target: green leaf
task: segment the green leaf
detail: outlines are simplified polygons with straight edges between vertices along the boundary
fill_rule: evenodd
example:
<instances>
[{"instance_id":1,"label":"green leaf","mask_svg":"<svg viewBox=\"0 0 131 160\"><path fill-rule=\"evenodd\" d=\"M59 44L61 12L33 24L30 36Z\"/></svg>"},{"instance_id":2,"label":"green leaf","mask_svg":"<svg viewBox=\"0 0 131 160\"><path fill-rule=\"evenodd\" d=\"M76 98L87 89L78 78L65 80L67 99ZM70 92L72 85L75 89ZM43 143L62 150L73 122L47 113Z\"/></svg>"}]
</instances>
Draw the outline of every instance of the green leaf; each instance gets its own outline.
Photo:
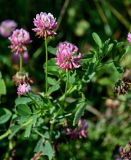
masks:
<instances>
[{"instance_id":1,"label":"green leaf","mask_svg":"<svg viewBox=\"0 0 131 160\"><path fill-rule=\"evenodd\" d=\"M48 83L51 85L56 85L57 82L54 78L48 77Z\"/></svg>"},{"instance_id":2,"label":"green leaf","mask_svg":"<svg viewBox=\"0 0 131 160\"><path fill-rule=\"evenodd\" d=\"M51 145L47 139L46 142L44 138L41 138L38 142L34 150L34 152L38 152L36 153L43 152L44 154L44 155L48 156L49 160L53 160L52 159L54 155L54 151Z\"/></svg>"},{"instance_id":3,"label":"green leaf","mask_svg":"<svg viewBox=\"0 0 131 160\"><path fill-rule=\"evenodd\" d=\"M76 90L77 90L77 85L72 85L72 87L71 87L67 90L67 94L70 94Z\"/></svg>"},{"instance_id":4,"label":"green leaf","mask_svg":"<svg viewBox=\"0 0 131 160\"><path fill-rule=\"evenodd\" d=\"M37 142L35 149L34 148L34 152L38 152L36 153L40 152L44 152L44 148L43 144L45 140L46 139L42 138Z\"/></svg>"},{"instance_id":5,"label":"green leaf","mask_svg":"<svg viewBox=\"0 0 131 160\"><path fill-rule=\"evenodd\" d=\"M20 104L18 105L17 105L16 109L19 115L23 116L27 116L32 114L32 113L31 109L26 105L24 104Z\"/></svg>"},{"instance_id":6,"label":"green leaf","mask_svg":"<svg viewBox=\"0 0 131 160\"><path fill-rule=\"evenodd\" d=\"M83 76L82 81L86 83L90 82L93 77L94 77L95 73L95 67L96 67L95 63L91 63L93 62L89 63L89 64L84 75Z\"/></svg>"},{"instance_id":7,"label":"green leaf","mask_svg":"<svg viewBox=\"0 0 131 160\"><path fill-rule=\"evenodd\" d=\"M73 74L69 76L69 82L71 85L75 83L76 81L76 73L75 70Z\"/></svg>"},{"instance_id":8,"label":"green leaf","mask_svg":"<svg viewBox=\"0 0 131 160\"><path fill-rule=\"evenodd\" d=\"M16 106L20 104L27 104L31 102L32 100L30 98L26 97L18 97L15 101Z\"/></svg>"},{"instance_id":9,"label":"green leaf","mask_svg":"<svg viewBox=\"0 0 131 160\"><path fill-rule=\"evenodd\" d=\"M6 95L6 87L5 83L3 79L0 79L0 95Z\"/></svg>"},{"instance_id":10,"label":"green leaf","mask_svg":"<svg viewBox=\"0 0 131 160\"><path fill-rule=\"evenodd\" d=\"M46 131L43 136L44 136L45 139L49 139L50 136L48 131Z\"/></svg>"},{"instance_id":11,"label":"green leaf","mask_svg":"<svg viewBox=\"0 0 131 160\"><path fill-rule=\"evenodd\" d=\"M112 49L114 45L112 42L110 45L109 43L108 50L107 52L109 52L107 53L111 52Z\"/></svg>"},{"instance_id":12,"label":"green leaf","mask_svg":"<svg viewBox=\"0 0 131 160\"><path fill-rule=\"evenodd\" d=\"M102 48L102 42L100 38L97 33L94 32L92 35L93 38L96 43L99 47L100 48Z\"/></svg>"},{"instance_id":13,"label":"green leaf","mask_svg":"<svg viewBox=\"0 0 131 160\"><path fill-rule=\"evenodd\" d=\"M47 93L50 94L54 92L55 91L59 90L60 86L59 84L56 84L54 85L49 88Z\"/></svg>"},{"instance_id":14,"label":"green leaf","mask_svg":"<svg viewBox=\"0 0 131 160\"><path fill-rule=\"evenodd\" d=\"M112 81L108 78L104 77L105 78L101 78L99 81L98 79L98 83L104 86L105 85L106 86L107 85L111 85Z\"/></svg>"},{"instance_id":15,"label":"green leaf","mask_svg":"<svg viewBox=\"0 0 131 160\"><path fill-rule=\"evenodd\" d=\"M33 125L32 120L30 124L29 123L25 130L24 138L25 137L29 137L31 133L32 125Z\"/></svg>"},{"instance_id":16,"label":"green leaf","mask_svg":"<svg viewBox=\"0 0 131 160\"><path fill-rule=\"evenodd\" d=\"M58 76L58 70L59 72L58 67L58 65L57 67L55 58L51 58L53 59L48 60L48 74L54 75ZM45 63L44 65L44 70L45 68Z\"/></svg>"},{"instance_id":17,"label":"green leaf","mask_svg":"<svg viewBox=\"0 0 131 160\"><path fill-rule=\"evenodd\" d=\"M32 118L33 127L35 127L38 117L38 115L33 115Z\"/></svg>"},{"instance_id":18,"label":"green leaf","mask_svg":"<svg viewBox=\"0 0 131 160\"><path fill-rule=\"evenodd\" d=\"M123 54L126 54L130 51L131 47L129 46L128 45L125 49L125 53Z\"/></svg>"},{"instance_id":19,"label":"green leaf","mask_svg":"<svg viewBox=\"0 0 131 160\"><path fill-rule=\"evenodd\" d=\"M120 66L117 62L113 61L113 63L116 69L119 73L123 73L124 71L123 67Z\"/></svg>"},{"instance_id":20,"label":"green leaf","mask_svg":"<svg viewBox=\"0 0 131 160\"><path fill-rule=\"evenodd\" d=\"M8 109L4 108L0 108L0 124L3 124L7 122L10 118L12 114Z\"/></svg>"},{"instance_id":21,"label":"green leaf","mask_svg":"<svg viewBox=\"0 0 131 160\"><path fill-rule=\"evenodd\" d=\"M54 151L50 143L48 142L50 141L46 141L45 143L43 153L44 151L44 155L47 155L49 159L49 160L53 160L52 159L54 155Z\"/></svg>"},{"instance_id":22,"label":"green leaf","mask_svg":"<svg viewBox=\"0 0 131 160\"><path fill-rule=\"evenodd\" d=\"M10 137L9 135L9 139L11 139L23 126L19 125L15 125L10 128L11 132Z\"/></svg>"},{"instance_id":23,"label":"green leaf","mask_svg":"<svg viewBox=\"0 0 131 160\"><path fill-rule=\"evenodd\" d=\"M77 105L77 107L78 108L75 114L75 116L73 122L73 126L75 126L76 125L83 114L85 109L85 101L81 102Z\"/></svg>"},{"instance_id":24,"label":"green leaf","mask_svg":"<svg viewBox=\"0 0 131 160\"><path fill-rule=\"evenodd\" d=\"M56 55L56 51L57 49L50 46L48 46L48 52L54 55Z\"/></svg>"},{"instance_id":25,"label":"green leaf","mask_svg":"<svg viewBox=\"0 0 131 160\"><path fill-rule=\"evenodd\" d=\"M125 42L117 42L116 47L119 48L125 45Z\"/></svg>"}]
</instances>

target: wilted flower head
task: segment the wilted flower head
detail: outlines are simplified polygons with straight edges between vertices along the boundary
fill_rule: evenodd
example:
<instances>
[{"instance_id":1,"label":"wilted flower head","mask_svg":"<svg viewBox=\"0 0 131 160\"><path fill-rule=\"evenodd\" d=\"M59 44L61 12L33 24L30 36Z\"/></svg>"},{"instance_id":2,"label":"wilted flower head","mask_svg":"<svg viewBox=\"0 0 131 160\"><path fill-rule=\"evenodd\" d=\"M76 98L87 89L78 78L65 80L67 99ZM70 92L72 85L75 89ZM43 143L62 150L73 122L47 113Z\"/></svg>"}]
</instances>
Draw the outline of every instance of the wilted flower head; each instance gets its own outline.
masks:
<instances>
[{"instance_id":1,"label":"wilted flower head","mask_svg":"<svg viewBox=\"0 0 131 160\"><path fill-rule=\"evenodd\" d=\"M29 32L25 31L27 30L21 29L15 29L17 30L13 31L12 35L9 37L10 43L11 41L11 46L10 47L14 53L18 54L21 53L27 52L26 44L31 43Z\"/></svg>"},{"instance_id":2,"label":"wilted flower head","mask_svg":"<svg viewBox=\"0 0 131 160\"><path fill-rule=\"evenodd\" d=\"M50 36L54 36L56 34L55 32L56 26L57 28L57 24L56 20L52 14L50 13L41 12L41 13L36 15L36 19L35 17L33 22L34 24L35 27L37 27L33 29L39 37L43 37L47 36L46 37Z\"/></svg>"},{"instance_id":3,"label":"wilted flower head","mask_svg":"<svg viewBox=\"0 0 131 160\"><path fill-rule=\"evenodd\" d=\"M9 37L16 28L17 27L17 23L13 20L6 20L2 22L1 21L0 28L0 35L6 38L7 37Z\"/></svg>"},{"instance_id":4,"label":"wilted flower head","mask_svg":"<svg viewBox=\"0 0 131 160\"><path fill-rule=\"evenodd\" d=\"M33 82L28 73L29 72L17 72L13 77L13 81L14 81L16 85L18 85L26 83L33 83Z\"/></svg>"},{"instance_id":5,"label":"wilted flower head","mask_svg":"<svg viewBox=\"0 0 131 160\"><path fill-rule=\"evenodd\" d=\"M56 64L61 68L65 70L70 70L74 68L79 68L80 66L80 60L82 57L83 56L79 53L80 54L76 55L78 51L77 45L76 47L74 44L67 42L63 42L59 43L59 44L57 48L56 57L57 55L56 60Z\"/></svg>"},{"instance_id":6,"label":"wilted flower head","mask_svg":"<svg viewBox=\"0 0 131 160\"><path fill-rule=\"evenodd\" d=\"M131 42L131 33L128 33L128 35L127 39L130 44Z\"/></svg>"},{"instance_id":7,"label":"wilted flower head","mask_svg":"<svg viewBox=\"0 0 131 160\"><path fill-rule=\"evenodd\" d=\"M23 95L31 91L31 86L29 84L25 83L21 84L20 83L17 89L17 94L19 95Z\"/></svg>"},{"instance_id":8,"label":"wilted flower head","mask_svg":"<svg viewBox=\"0 0 131 160\"><path fill-rule=\"evenodd\" d=\"M121 94L126 94L130 88L130 82L131 84L130 80L128 81L127 79L123 78L122 80L118 80L115 85L114 90L114 92L120 95Z\"/></svg>"}]
</instances>

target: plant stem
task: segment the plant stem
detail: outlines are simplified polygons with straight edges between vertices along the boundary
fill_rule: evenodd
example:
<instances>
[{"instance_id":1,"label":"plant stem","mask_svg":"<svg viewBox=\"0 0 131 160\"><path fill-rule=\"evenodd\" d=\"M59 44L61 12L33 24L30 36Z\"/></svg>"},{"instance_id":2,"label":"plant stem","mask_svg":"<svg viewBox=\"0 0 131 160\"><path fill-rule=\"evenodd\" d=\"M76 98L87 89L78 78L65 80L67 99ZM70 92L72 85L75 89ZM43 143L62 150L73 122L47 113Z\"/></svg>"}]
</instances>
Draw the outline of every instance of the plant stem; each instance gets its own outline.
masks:
<instances>
[{"instance_id":1,"label":"plant stem","mask_svg":"<svg viewBox=\"0 0 131 160\"><path fill-rule=\"evenodd\" d=\"M5 138L9 135L11 131L9 130L7 130L4 134L0 136L0 140L4 139Z\"/></svg>"},{"instance_id":2,"label":"plant stem","mask_svg":"<svg viewBox=\"0 0 131 160\"><path fill-rule=\"evenodd\" d=\"M27 93L28 96L36 105L37 106L40 108L42 107L36 102L38 101L36 101L31 97L29 93Z\"/></svg>"},{"instance_id":3,"label":"plant stem","mask_svg":"<svg viewBox=\"0 0 131 160\"><path fill-rule=\"evenodd\" d=\"M45 73L45 92L47 95L48 85L48 56L47 43L47 38L45 33L45 48L46 56L46 60Z\"/></svg>"},{"instance_id":4,"label":"plant stem","mask_svg":"<svg viewBox=\"0 0 131 160\"><path fill-rule=\"evenodd\" d=\"M59 114L61 112L61 108L60 107L53 119L50 126L50 142L52 145L52 137L54 125L56 118Z\"/></svg>"},{"instance_id":5,"label":"plant stem","mask_svg":"<svg viewBox=\"0 0 131 160\"><path fill-rule=\"evenodd\" d=\"M42 135L44 134L42 134L37 130L36 129L33 131L43 138L46 138Z\"/></svg>"},{"instance_id":6,"label":"plant stem","mask_svg":"<svg viewBox=\"0 0 131 160\"><path fill-rule=\"evenodd\" d=\"M22 72L22 68L23 62L21 61L23 61L22 57L23 59L22 54L21 52L20 55L20 69L19 67L20 72Z\"/></svg>"},{"instance_id":7,"label":"plant stem","mask_svg":"<svg viewBox=\"0 0 131 160\"><path fill-rule=\"evenodd\" d=\"M67 91L67 90L69 86L69 72L70 71L66 70L66 83L65 92L65 96Z\"/></svg>"},{"instance_id":8,"label":"plant stem","mask_svg":"<svg viewBox=\"0 0 131 160\"><path fill-rule=\"evenodd\" d=\"M66 70L66 80L65 93L61 96L59 100L62 101L64 101L67 94L67 91L69 87L69 80L70 74L69 70Z\"/></svg>"},{"instance_id":9,"label":"plant stem","mask_svg":"<svg viewBox=\"0 0 131 160\"><path fill-rule=\"evenodd\" d=\"M54 121L53 121L50 126L50 142L52 145L52 137L54 124Z\"/></svg>"}]
</instances>

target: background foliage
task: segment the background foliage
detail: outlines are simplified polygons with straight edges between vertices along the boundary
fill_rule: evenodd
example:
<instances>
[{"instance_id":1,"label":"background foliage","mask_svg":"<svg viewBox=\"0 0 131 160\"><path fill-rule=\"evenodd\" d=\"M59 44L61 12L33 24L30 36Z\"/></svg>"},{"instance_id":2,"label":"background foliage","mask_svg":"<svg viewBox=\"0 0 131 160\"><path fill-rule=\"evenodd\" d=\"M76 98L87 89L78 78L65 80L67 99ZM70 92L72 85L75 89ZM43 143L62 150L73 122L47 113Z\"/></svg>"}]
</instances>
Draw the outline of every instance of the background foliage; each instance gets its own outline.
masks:
<instances>
[{"instance_id":1,"label":"background foliage","mask_svg":"<svg viewBox=\"0 0 131 160\"><path fill-rule=\"evenodd\" d=\"M37 13L44 12L50 12L61 21L60 25L57 31L57 37L50 42L50 46L54 47L58 44L59 41L64 41L66 40L75 44L80 48L80 52L84 54L91 54L94 52L98 52L98 46L94 41L92 37L92 32L97 32L103 43L109 38L111 39L108 45L114 43L114 40L120 41L122 40L126 42L127 34L130 30L131 12L131 0L70 0L66 0L67 6L63 15L59 18L64 1L62 0L14 0L10 1L6 0L1 0L0 3L1 8L0 11L0 21L7 19L14 19L18 24L18 28L22 27L26 29L30 32L33 42L29 49L30 61L26 68L32 76L35 83L33 85L33 93L41 92L43 88L44 75L43 66L44 58L43 47L43 40L35 38L35 35L32 30L33 26L33 19ZM86 81L83 89L89 104L85 108L85 114L82 116L88 121L88 136L86 139L76 140L70 140L66 137L59 139L56 145L56 159L83 160L110 160L116 159L119 151L119 146L124 145L131 139L131 119L130 115L131 111L131 93L119 96L113 93L115 83L122 78L120 70L121 70L120 66L125 70L131 68L131 49L129 48L119 64L109 63L105 63L110 59L113 54L121 54L121 48L116 53L112 52L106 57L102 57L101 64L106 64L99 67L96 72L94 78L86 76L82 78ZM0 115L6 114L6 118L0 117L0 134L2 135L8 128L10 122L8 120L10 119L13 112L14 105L18 105L19 100L14 101L17 98L15 85L12 80L12 76L18 71L18 66L12 63L8 40L0 37L0 69L1 73L0 78ZM11 141L7 138L0 141L0 159L5 159L9 156L11 157L13 153L13 149L15 148L15 159L27 160L32 158L34 154L33 149L36 145L37 141L37 137L33 134L30 139L22 136L20 131ZM118 107L111 108L106 103L107 99L117 100L119 103ZM89 63L82 63L87 67L90 63L94 63L89 58ZM93 46L92 53L88 51ZM52 53L48 57L53 58ZM53 52L51 47L48 51ZM27 101L25 98L22 102ZM76 99L79 95L75 95ZM89 78L92 81L88 82ZM21 110L18 111L21 115ZM23 147L24 149L24 155L23 152Z\"/></svg>"}]
</instances>

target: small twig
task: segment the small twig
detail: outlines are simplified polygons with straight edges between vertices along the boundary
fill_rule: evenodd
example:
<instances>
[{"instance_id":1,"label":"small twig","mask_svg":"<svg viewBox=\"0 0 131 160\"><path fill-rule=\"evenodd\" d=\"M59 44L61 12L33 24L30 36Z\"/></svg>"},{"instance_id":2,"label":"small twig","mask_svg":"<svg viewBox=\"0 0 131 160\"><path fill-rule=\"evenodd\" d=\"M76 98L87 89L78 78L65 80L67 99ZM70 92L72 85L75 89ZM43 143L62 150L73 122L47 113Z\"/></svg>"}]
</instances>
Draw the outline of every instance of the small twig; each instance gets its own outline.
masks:
<instances>
[{"instance_id":1,"label":"small twig","mask_svg":"<svg viewBox=\"0 0 131 160\"><path fill-rule=\"evenodd\" d=\"M105 4L106 2L109 7L111 11L122 24L128 29L130 28L130 24L129 23L122 14L115 9L109 2L105 1Z\"/></svg>"},{"instance_id":2,"label":"small twig","mask_svg":"<svg viewBox=\"0 0 131 160\"><path fill-rule=\"evenodd\" d=\"M66 10L69 3L69 0L65 0L64 4L61 10L60 15L58 19L58 22L56 30L58 30L59 27L64 16Z\"/></svg>"},{"instance_id":3,"label":"small twig","mask_svg":"<svg viewBox=\"0 0 131 160\"><path fill-rule=\"evenodd\" d=\"M108 24L108 21L99 3L98 4L98 0L94 0L94 2L98 11L99 14L102 20L105 24Z\"/></svg>"},{"instance_id":4,"label":"small twig","mask_svg":"<svg viewBox=\"0 0 131 160\"><path fill-rule=\"evenodd\" d=\"M87 105L86 108L87 110L95 115L100 119L102 119L104 117L103 114L102 114L95 108L93 106Z\"/></svg>"}]
</instances>

